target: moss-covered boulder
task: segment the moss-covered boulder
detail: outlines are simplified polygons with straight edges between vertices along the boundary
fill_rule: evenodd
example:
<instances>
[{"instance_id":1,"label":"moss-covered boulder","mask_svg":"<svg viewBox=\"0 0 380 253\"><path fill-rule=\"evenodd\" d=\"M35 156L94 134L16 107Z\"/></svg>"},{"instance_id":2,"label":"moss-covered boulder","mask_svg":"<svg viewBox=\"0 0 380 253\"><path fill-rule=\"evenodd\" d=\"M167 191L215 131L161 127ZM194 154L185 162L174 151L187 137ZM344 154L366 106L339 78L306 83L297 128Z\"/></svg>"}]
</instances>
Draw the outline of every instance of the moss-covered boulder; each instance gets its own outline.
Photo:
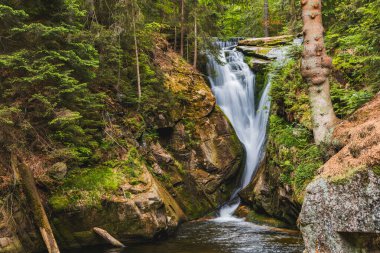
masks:
<instances>
[{"instance_id":1,"label":"moss-covered boulder","mask_svg":"<svg viewBox=\"0 0 380 253\"><path fill-rule=\"evenodd\" d=\"M103 173L98 170L91 170L77 174L68 178L60 190L49 199L53 209L53 216L52 221L58 241L65 247L76 247L100 244L106 243L92 231L95 226L106 230L119 240L124 241L151 239L169 234L174 231L180 222L187 219L181 209L172 197L150 173L142 162L139 172L130 170L127 164L119 162L113 167L100 169Z\"/></svg>"}]
</instances>

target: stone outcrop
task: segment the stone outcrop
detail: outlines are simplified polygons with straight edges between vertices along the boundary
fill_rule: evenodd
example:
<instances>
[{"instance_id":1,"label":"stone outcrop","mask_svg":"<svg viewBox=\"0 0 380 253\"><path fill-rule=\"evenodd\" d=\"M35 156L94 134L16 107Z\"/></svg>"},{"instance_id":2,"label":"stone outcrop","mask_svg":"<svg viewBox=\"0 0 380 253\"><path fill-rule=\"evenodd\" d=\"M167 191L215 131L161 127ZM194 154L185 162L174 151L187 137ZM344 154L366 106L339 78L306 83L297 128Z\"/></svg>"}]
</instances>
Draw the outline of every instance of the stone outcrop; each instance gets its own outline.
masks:
<instances>
[{"instance_id":1,"label":"stone outcrop","mask_svg":"<svg viewBox=\"0 0 380 253\"><path fill-rule=\"evenodd\" d=\"M239 194L245 203L246 203L255 211L278 219L287 223L289 227L295 227L296 222L301 208L301 205L294 199L292 190L290 187L283 185L280 181L280 170L277 168L270 165L268 156L261 164L254 179L247 188L246 188Z\"/></svg>"},{"instance_id":2,"label":"stone outcrop","mask_svg":"<svg viewBox=\"0 0 380 253\"><path fill-rule=\"evenodd\" d=\"M375 170L360 170L351 175L331 179L321 178L314 180L307 188L307 192L300 217L300 226L304 239L306 248L308 253L319 252L332 252L336 253L357 252L378 252L380 244L380 174Z\"/></svg>"},{"instance_id":3,"label":"stone outcrop","mask_svg":"<svg viewBox=\"0 0 380 253\"><path fill-rule=\"evenodd\" d=\"M318 177L308 186L299 220L299 224L305 241L306 252L310 253L319 252L334 253L357 252L380 252L380 246L380 114L380 93L375 99L357 111L347 120L338 125L334 132L335 145L341 150L320 168Z\"/></svg>"},{"instance_id":4,"label":"stone outcrop","mask_svg":"<svg viewBox=\"0 0 380 253\"><path fill-rule=\"evenodd\" d=\"M143 183L132 185L127 181L122 184L120 188L119 194L115 194L103 200L100 207L94 207L84 206L80 209L71 211L65 210L54 212L53 217L53 222L57 236L58 241L67 247L76 247L100 244L104 242L93 231L94 226L104 229L113 235L117 239L121 241L126 241L146 239L151 239L167 235L174 231L180 222L185 220L186 216L173 198L159 182L144 168L138 180Z\"/></svg>"},{"instance_id":5,"label":"stone outcrop","mask_svg":"<svg viewBox=\"0 0 380 253\"><path fill-rule=\"evenodd\" d=\"M289 45L294 41L294 36L290 35L285 35L283 36L272 37L258 38L254 38L246 39L238 41L238 46L235 48L241 52L248 57L246 57L246 61L249 66L254 72L262 74L263 71L265 71L265 67L269 65L272 61L276 59L276 54L271 53L280 47L285 45Z\"/></svg>"},{"instance_id":6,"label":"stone outcrop","mask_svg":"<svg viewBox=\"0 0 380 253\"><path fill-rule=\"evenodd\" d=\"M194 70L172 51L164 51L162 46L156 53L156 60L165 74L165 86L175 94L183 96L187 100L183 108L175 108L171 110L181 110L182 117L170 127L158 128L159 138L158 143L154 144L151 149L153 155L151 160L156 165L158 177L174 197L189 218L198 218L214 210L228 198L235 184L234 177L238 172L242 160L243 152L242 146L229 122L222 112L215 104L215 99L200 73Z\"/></svg>"}]
</instances>

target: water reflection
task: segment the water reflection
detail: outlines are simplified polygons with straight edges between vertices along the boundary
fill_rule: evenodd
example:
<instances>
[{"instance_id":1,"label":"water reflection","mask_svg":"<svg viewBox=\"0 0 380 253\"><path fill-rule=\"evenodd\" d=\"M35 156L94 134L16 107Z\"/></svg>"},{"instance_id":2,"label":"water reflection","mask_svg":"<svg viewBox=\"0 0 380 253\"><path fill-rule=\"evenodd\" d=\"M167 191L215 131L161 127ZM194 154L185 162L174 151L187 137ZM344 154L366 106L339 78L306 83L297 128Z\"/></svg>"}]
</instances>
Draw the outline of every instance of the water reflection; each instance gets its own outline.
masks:
<instances>
[{"instance_id":1,"label":"water reflection","mask_svg":"<svg viewBox=\"0 0 380 253\"><path fill-rule=\"evenodd\" d=\"M131 244L125 249L108 249L100 247L76 250L77 251L66 251L66 253L161 253L254 253L301 253L303 250L301 235L275 231L268 228L239 220L237 220L223 221L223 222L216 220L189 223L182 226L175 238L157 243Z\"/></svg>"}]
</instances>

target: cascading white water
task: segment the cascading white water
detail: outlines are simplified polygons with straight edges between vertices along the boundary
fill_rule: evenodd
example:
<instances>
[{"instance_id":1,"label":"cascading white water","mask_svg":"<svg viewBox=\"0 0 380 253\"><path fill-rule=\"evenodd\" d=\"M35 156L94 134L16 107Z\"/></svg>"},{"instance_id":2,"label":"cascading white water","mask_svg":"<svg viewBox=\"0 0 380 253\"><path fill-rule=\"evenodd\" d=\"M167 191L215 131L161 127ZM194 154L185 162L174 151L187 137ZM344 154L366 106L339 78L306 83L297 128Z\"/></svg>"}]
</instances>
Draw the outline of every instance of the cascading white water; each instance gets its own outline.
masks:
<instances>
[{"instance_id":1,"label":"cascading white water","mask_svg":"<svg viewBox=\"0 0 380 253\"><path fill-rule=\"evenodd\" d=\"M234 212L240 204L240 199L238 196L239 191L249 184L260 162L264 148L270 105L269 93L270 87L270 80L266 85L261 97L258 107L256 107L255 80L255 75L244 61L244 55L236 50L234 42L218 42L220 49L220 58L222 64L215 59L216 58L209 54L208 67L209 77L217 103L229 119L235 130L239 139L243 143L246 153L245 167L238 186L234 191L230 199L220 210L220 218L231 218Z\"/></svg>"}]
</instances>

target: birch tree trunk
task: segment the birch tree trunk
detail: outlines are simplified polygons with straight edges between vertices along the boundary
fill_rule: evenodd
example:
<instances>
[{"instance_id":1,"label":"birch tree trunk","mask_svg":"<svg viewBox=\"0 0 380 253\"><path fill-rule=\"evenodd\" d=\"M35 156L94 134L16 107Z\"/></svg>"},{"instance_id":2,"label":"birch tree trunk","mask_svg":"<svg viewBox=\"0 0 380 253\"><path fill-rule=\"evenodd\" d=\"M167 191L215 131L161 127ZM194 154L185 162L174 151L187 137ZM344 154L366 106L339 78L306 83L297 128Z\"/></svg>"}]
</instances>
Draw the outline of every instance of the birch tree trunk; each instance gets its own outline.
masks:
<instances>
[{"instance_id":1,"label":"birch tree trunk","mask_svg":"<svg viewBox=\"0 0 380 253\"><path fill-rule=\"evenodd\" d=\"M323 37L324 29L322 21L322 4L321 0L301 0L302 11L304 42L304 49L302 57L302 67L301 71L302 75L307 81L309 84L309 96L312 113L314 138L316 143L319 144L324 142L329 144L331 135L332 129L337 120L331 100L330 93L329 76L331 72L332 64L332 59L328 56L327 56Z\"/></svg>"}]
</instances>

